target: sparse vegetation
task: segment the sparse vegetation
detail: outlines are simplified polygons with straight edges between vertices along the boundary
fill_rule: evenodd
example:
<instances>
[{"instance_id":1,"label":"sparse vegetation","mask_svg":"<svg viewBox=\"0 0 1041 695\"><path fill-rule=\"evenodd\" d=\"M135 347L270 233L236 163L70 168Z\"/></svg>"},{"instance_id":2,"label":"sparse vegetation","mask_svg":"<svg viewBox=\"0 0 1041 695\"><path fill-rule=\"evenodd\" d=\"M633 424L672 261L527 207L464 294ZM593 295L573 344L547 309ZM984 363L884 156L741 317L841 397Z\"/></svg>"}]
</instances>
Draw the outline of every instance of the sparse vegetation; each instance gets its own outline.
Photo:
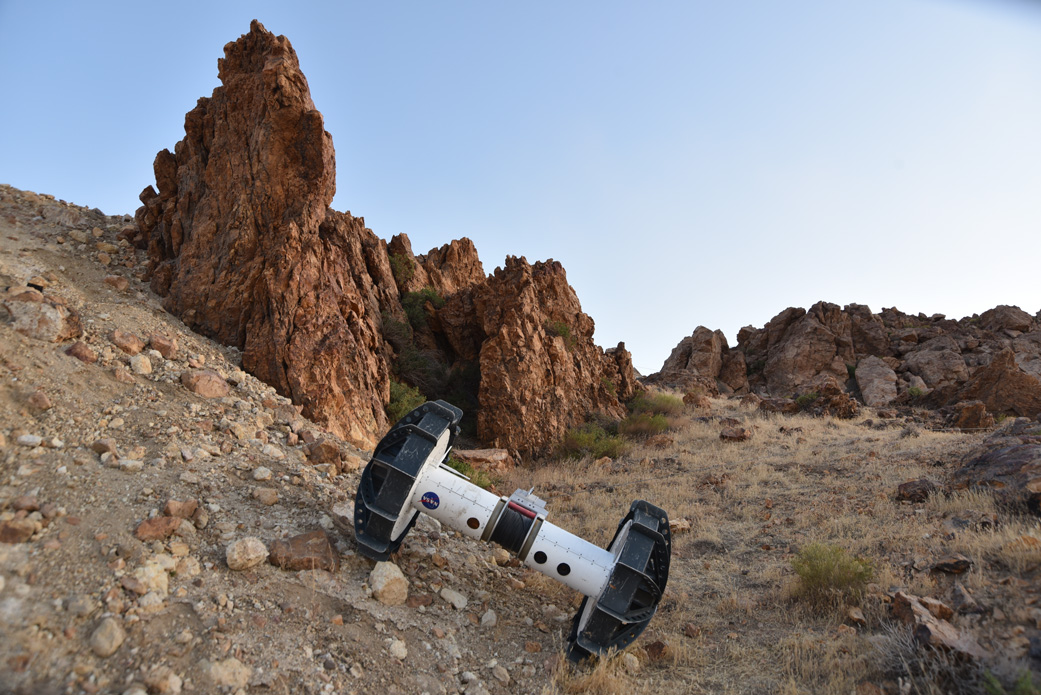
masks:
<instances>
[{"instance_id":1,"label":"sparse vegetation","mask_svg":"<svg viewBox=\"0 0 1041 695\"><path fill-rule=\"evenodd\" d=\"M988 695L1041 695L1041 691L1035 683L1032 674L1028 671L1022 671L1013 684L1011 691L1005 689L1000 680L991 672L987 670L983 677L983 684L984 692Z\"/></svg>"},{"instance_id":2,"label":"sparse vegetation","mask_svg":"<svg viewBox=\"0 0 1041 695\"><path fill-rule=\"evenodd\" d=\"M766 363L765 359L757 359L747 364L748 375L753 375L758 374L763 372Z\"/></svg>"},{"instance_id":3,"label":"sparse vegetation","mask_svg":"<svg viewBox=\"0 0 1041 695\"><path fill-rule=\"evenodd\" d=\"M864 589L873 576L873 568L869 561L852 556L840 546L821 543L812 543L799 551L791 564L799 578L796 595L816 603L824 603L829 604L837 600L851 598L855 600L859 599Z\"/></svg>"},{"instance_id":4,"label":"sparse vegetation","mask_svg":"<svg viewBox=\"0 0 1041 695\"><path fill-rule=\"evenodd\" d=\"M642 392L636 395L628 404L629 411L635 415L646 413L654 415L677 416L683 412L684 406L682 399L675 396L663 393Z\"/></svg>"},{"instance_id":5,"label":"sparse vegetation","mask_svg":"<svg viewBox=\"0 0 1041 695\"><path fill-rule=\"evenodd\" d=\"M404 254L390 254L389 258L393 276L398 287L404 287L414 275L415 269L414 261Z\"/></svg>"},{"instance_id":6,"label":"sparse vegetation","mask_svg":"<svg viewBox=\"0 0 1041 695\"><path fill-rule=\"evenodd\" d=\"M617 388L614 382L610 379L606 377L601 377L601 383L608 392L613 396L617 394Z\"/></svg>"},{"instance_id":7,"label":"sparse vegetation","mask_svg":"<svg viewBox=\"0 0 1041 695\"><path fill-rule=\"evenodd\" d=\"M602 426L594 423L588 423L581 426L568 430L563 439L557 447L557 453L563 458L577 459L587 455L597 459L605 456L616 458L626 451L629 445L624 439L616 435L609 434Z\"/></svg>"},{"instance_id":8,"label":"sparse vegetation","mask_svg":"<svg viewBox=\"0 0 1041 695\"><path fill-rule=\"evenodd\" d=\"M428 319L426 308L428 301L436 310L444 306L445 300L433 288L426 287L416 292L408 292L401 298L402 306L412 328L418 331L426 329Z\"/></svg>"},{"instance_id":9,"label":"sparse vegetation","mask_svg":"<svg viewBox=\"0 0 1041 695\"><path fill-rule=\"evenodd\" d=\"M924 392L921 388L916 386L912 386L907 389L908 396L914 399L923 396Z\"/></svg>"},{"instance_id":10,"label":"sparse vegetation","mask_svg":"<svg viewBox=\"0 0 1041 695\"><path fill-rule=\"evenodd\" d=\"M493 484L493 480L486 472L476 469L471 464L459 460L451 456L444 463L468 478L474 484L482 488L487 489Z\"/></svg>"},{"instance_id":11,"label":"sparse vegetation","mask_svg":"<svg viewBox=\"0 0 1041 695\"><path fill-rule=\"evenodd\" d=\"M577 343L577 338L573 336L570 327L564 321L547 321L545 325L545 329L550 335L562 337L564 341L566 349L570 351L574 348Z\"/></svg>"},{"instance_id":12,"label":"sparse vegetation","mask_svg":"<svg viewBox=\"0 0 1041 695\"><path fill-rule=\"evenodd\" d=\"M631 415L619 423L618 428L619 434L630 437L643 437L661 433L669 429L670 425L669 421L664 415L645 412Z\"/></svg>"},{"instance_id":13,"label":"sparse vegetation","mask_svg":"<svg viewBox=\"0 0 1041 695\"><path fill-rule=\"evenodd\" d=\"M423 404L427 399L417 388L411 387L392 379L390 383L390 401L385 409L391 423L395 423L415 408Z\"/></svg>"},{"instance_id":14,"label":"sparse vegetation","mask_svg":"<svg viewBox=\"0 0 1041 695\"><path fill-rule=\"evenodd\" d=\"M819 393L815 391L813 391L802 394L795 398L795 402L800 408L804 409L808 407L819 398Z\"/></svg>"}]
</instances>

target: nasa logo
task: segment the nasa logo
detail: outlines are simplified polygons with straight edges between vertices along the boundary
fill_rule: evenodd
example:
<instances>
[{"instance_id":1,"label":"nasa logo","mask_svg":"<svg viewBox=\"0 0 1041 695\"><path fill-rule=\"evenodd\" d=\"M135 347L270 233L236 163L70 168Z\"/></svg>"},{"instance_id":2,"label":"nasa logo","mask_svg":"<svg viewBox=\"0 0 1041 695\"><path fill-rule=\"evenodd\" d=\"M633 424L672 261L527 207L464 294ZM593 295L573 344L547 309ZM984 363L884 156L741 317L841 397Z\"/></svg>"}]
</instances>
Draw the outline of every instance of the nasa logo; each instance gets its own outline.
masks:
<instances>
[{"instance_id":1,"label":"nasa logo","mask_svg":"<svg viewBox=\"0 0 1041 695\"><path fill-rule=\"evenodd\" d=\"M421 499L421 503L428 509L433 510L437 508L440 502L437 494L433 492L425 492Z\"/></svg>"}]
</instances>

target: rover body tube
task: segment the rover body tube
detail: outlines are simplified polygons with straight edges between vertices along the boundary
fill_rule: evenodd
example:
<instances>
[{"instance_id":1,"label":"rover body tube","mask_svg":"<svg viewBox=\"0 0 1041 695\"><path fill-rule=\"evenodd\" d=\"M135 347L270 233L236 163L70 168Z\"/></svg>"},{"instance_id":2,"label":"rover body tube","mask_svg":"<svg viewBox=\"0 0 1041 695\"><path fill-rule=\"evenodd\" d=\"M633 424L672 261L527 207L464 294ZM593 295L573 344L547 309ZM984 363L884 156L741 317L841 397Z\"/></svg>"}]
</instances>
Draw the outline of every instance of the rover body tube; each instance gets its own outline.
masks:
<instances>
[{"instance_id":1,"label":"rover body tube","mask_svg":"<svg viewBox=\"0 0 1041 695\"><path fill-rule=\"evenodd\" d=\"M500 503L500 497L469 482L466 478L443 466L431 465L423 470L416 482L410 502L412 507L469 537L481 540L488 524Z\"/></svg>"},{"instance_id":2,"label":"rover body tube","mask_svg":"<svg viewBox=\"0 0 1041 695\"><path fill-rule=\"evenodd\" d=\"M613 554L567 531L548 522L543 522L524 560L524 564L588 596L595 597L601 593L609 580L615 561Z\"/></svg>"},{"instance_id":3,"label":"rover body tube","mask_svg":"<svg viewBox=\"0 0 1041 695\"><path fill-rule=\"evenodd\" d=\"M597 596L607 584L615 561L613 554L584 540L532 513L528 517L531 523L523 528L523 534L511 538L512 542L504 543L501 525L526 514L511 510L508 501L480 488L445 466L428 466L422 471L413 490L410 506L471 538L495 541L521 556L524 564L588 596Z\"/></svg>"}]
</instances>

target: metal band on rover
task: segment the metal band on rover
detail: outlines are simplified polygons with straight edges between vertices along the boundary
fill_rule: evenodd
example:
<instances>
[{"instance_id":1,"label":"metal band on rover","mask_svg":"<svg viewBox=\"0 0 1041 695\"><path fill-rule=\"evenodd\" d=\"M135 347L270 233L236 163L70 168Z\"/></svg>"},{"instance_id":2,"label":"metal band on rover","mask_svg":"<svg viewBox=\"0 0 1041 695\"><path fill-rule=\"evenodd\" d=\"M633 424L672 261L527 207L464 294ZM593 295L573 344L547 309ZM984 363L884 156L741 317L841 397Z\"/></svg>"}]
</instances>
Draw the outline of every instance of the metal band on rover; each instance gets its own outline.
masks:
<instances>
[{"instance_id":1,"label":"metal band on rover","mask_svg":"<svg viewBox=\"0 0 1041 695\"><path fill-rule=\"evenodd\" d=\"M508 498L497 496L470 483L468 479L444 464L458 431L462 410L440 400L421 405L399 421L377 445L373 457L363 472L356 497L354 525L359 551L372 559L385 560L398 549L421 511L473 539L495 542L515 554L524 564L557 580L585 595L571 628L568 655L574 661L624 647L637 638L653 617L666 586L672 543L666 512L643 500L634 501L606 551L546 521L545 503L529 491L518 490Z\"/></svg>"}]
</instances>

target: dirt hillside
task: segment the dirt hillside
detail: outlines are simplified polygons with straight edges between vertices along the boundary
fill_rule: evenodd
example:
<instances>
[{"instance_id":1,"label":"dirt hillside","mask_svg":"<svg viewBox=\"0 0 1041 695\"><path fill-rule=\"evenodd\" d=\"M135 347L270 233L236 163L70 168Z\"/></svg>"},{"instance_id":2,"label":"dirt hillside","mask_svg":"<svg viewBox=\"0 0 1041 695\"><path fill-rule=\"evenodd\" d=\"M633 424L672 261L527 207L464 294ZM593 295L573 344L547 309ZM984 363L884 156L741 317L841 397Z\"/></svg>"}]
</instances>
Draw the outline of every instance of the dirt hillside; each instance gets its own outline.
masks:
<instances>
[{"instance_id":1,"label":"dirt hillside","mask_svg":"<svg viewBox=\"0 0 1041 695\"><path fill-rule=\"evenodd\" d=\"M1034 692L1041 682L1041 534L1035 513L996 494L953 484L961 467L990 446L1034 446L1041 423L1011 417L980 433L934 431L929 413L908 408L899 415L864 408L850 419L765 413L737 399L702 398L670 416L668 433L643 439L615 458L524 463L492 481L503 492L532 487L546 500L552 521L602 546L634 498L664 506L675 523L672 568L665 598L646 633L626 652L601 663L571 669L559 658L579 595L517 565L496 546L473 543L424 519L392 560L408 581L407 594L371 590L373 563L358 556L342 518L350 519L359 470L370 454L327 434L274 391L241 370L241 355L195 334L162 309L142 277L145 255L116 237L130 221L4 186L0 188L0 565L0 693L852 693L917 693ZM830 574L802 578L795 568L813 546L856 561L865 581L847 592ZM316 531L293 548L279 543ZM920 495L900 485L920 480Z\"/></svg>"}]
</instances>

